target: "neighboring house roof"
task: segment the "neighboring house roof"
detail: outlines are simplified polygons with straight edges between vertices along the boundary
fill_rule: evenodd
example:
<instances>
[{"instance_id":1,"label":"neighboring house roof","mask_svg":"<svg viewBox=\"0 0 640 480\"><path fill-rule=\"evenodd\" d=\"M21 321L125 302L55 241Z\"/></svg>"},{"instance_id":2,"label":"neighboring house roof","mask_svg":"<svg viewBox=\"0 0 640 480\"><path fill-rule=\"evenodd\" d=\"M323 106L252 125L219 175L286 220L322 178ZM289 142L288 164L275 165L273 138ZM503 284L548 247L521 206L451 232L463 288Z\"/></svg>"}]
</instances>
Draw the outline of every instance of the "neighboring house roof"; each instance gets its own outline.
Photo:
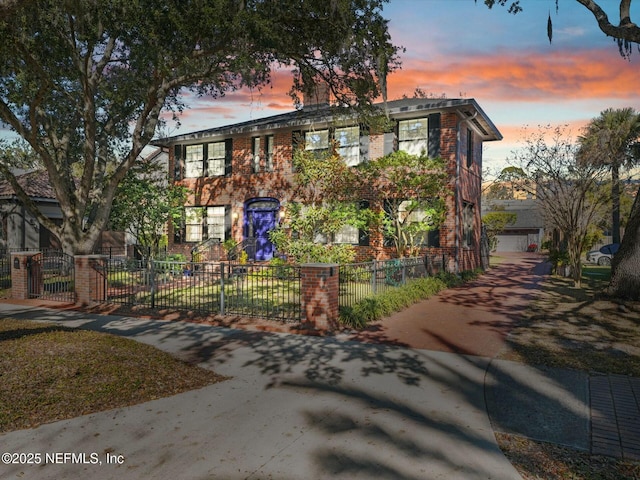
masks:
<instances>
[{"instance_id":1,"label":"neighboring house roof","mask_svg":"<svg viewBox=\"0 0 640 480\"><path fill-rule=\"evenodd\" d=\"M537 205L537 200L531 199L525 200L494 200L488 201L483 204L483 214L492 211L503 211L509 213L516 213L517 217L515 224L508 225L504 231L522 229L536 229L543 228L544 222L542 215Z\"/></svg>"},{"instance_id":2,"label":"neighboring house roof","mask_svg":"<svg viewBox=\"0 0 640 480\"><path fill-rule=\"evenodd\" d=\"M17 182L25 191L30 198L41 200L57 200L54 191L50 184L48 175L45 170L38 170L16 175ZM15 198L15 192L10 183L5 179L0 182L0 199L10 199Z\"/></svg>"},{"instance_id":3,"label":"neighboring house roof","mask_svg":"<svg viewBox=\"0 0 640 480\"><path fill-rule=\"evenodd\" d=\"M345 111L336 109L327 105L314 105L308 108L254 120L199 131L156 140L151 144L159 146L167 146L175 143L186 142L196 142L206 138L219 137L237 134L244 134L278 129L288 127L302 127L317 123L328 123L341 120L345 117ZM482 136L483 141L502 140L502 135L474 99L433 99L412 98L386 102L386 110L387 114L395 118L414 117L416 112L457 111L461 116L474 124ZM375 104L381 111L385 111L384 103Z\"/></svg>"}]
</instances>

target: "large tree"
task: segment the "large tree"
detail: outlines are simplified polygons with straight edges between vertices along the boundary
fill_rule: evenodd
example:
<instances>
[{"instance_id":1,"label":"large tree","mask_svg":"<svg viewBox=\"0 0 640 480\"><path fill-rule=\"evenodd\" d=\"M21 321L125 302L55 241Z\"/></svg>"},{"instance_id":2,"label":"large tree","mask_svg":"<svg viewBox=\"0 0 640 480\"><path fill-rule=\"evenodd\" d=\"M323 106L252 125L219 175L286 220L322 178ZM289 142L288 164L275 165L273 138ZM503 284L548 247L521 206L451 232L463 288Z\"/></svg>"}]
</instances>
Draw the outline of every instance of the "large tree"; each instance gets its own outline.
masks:
<instances>
[{"instance_id":1,"label":"large tree","mask_svg":"<svg viewBox=\"0 0 640 480\"><path fill-rule=\"evenodd\" d=\"M45 167L62 211L63 221L59 227L36 210L32 212L42 224L58 236L67 253L90 253L107 222L117 187L153 137L165 110L179 115L184 107L180 97L185 90L214 97L244 86L258 88L269 83L273 68L289 68L293 75L292 96L315 80L326 81L340 104L365 106L383 90L385 75L398 66L397 48L392 45L381 9L386 0L312 0L302 3L292 0L111 0L6 0L0 1L0 37L12 40L0 42L0 119L30 144ZM31 205L4 162L0 167L25 205Z\"/></svg>"},{"instance_id":2,"label":"large tree","mask_svg":"<svg viewBox=\"0 0 640 480\"><path fill-rule=\"evenodd\" d=\"M582 161L606 166L611 171L612 231L613 243L620 243L621 239L620 224L620 203L621 195L620 172L623 168L632 166L640 160L637 156L640 146L640 115L633 108L611 109L605 110L588 124L579 140L580 144L579 156Z\"/></svg>"}]
</instances>

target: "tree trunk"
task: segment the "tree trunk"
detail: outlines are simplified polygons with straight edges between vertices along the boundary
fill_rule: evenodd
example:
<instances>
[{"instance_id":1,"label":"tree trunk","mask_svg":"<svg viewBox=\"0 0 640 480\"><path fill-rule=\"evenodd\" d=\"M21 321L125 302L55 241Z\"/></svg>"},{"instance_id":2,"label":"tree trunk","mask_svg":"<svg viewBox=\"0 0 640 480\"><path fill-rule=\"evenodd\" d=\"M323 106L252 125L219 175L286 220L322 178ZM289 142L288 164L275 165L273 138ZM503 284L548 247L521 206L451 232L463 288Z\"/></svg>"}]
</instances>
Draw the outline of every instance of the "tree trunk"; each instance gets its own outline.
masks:
<instances>
[{"instance_id":1,"label":"tree trunk","mask_svg":"<svg viewBox=\"0 0 640 480\"><path fill-rule=\"evenodd\" d=\"M612 263L612 274L610 283L606 291L607 294L614 297L629 300L640 301L640 187L636 196L619 251L614 256Z\"/></svg>"},{"instance_id":2,"label":"tree trunk","mask_svg":"<svg viewBox=\"0 0 640 480\"><path fill-rule=\"evenodd\" d=\"M612 243L620 243L621 238L620 231L620 196L621 198L620 188L619 169L618 164L614 162L611 167L612 177Z\"/></svg>"}]
</instances>

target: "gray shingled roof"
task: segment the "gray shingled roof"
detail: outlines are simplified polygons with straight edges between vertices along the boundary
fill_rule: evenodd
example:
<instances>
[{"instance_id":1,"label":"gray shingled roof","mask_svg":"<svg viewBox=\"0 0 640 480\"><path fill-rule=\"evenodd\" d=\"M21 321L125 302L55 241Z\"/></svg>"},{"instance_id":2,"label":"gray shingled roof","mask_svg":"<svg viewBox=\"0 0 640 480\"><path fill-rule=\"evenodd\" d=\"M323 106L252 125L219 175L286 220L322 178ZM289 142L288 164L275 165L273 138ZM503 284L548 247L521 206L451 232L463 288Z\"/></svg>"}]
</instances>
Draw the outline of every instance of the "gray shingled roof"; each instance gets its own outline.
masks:
<instances>
[{"instance_id":1,"label":"gray shingled roof","mask_svg":"<svg viewBox=\"0 0 640 480\"><path fill-rule=\"evenodd\" d=\"M349 114L326 105L321 105L281 114L229 125L188 133L154 141L151 145L166 146L177 143L197 142L208 138L250 133L287 127L301 127L318 122L330 122L335 118L342 117ZM398 117L423 110L430 112L449 110L455 110L469 118L483 135L485 141L502 140L502 135L474 99L433 99L411 98L386 102L386 109L389 115ZM383 109L385 104L379 103L375 107Z\"/></svg>"}]
</instances>

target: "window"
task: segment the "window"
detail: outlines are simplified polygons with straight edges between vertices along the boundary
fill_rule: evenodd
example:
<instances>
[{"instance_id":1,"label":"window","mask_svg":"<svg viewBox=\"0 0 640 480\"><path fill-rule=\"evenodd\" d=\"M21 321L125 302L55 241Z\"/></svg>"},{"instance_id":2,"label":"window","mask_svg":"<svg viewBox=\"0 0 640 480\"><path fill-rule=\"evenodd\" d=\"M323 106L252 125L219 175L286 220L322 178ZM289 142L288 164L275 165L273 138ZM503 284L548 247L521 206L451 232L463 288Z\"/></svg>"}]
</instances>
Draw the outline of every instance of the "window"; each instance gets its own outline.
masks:
<instances>
[{"instance_id":1,"label":"window","mask_svg":"<svg viewBox=\"0 0 640 480\"><path fill-rule=\"evenodd\" d=\"M254 137L252 140L252 172L257 174L260 170L260 137Z\"/></svg>"},{"instance_id":2,"label":"window","mask_svg":"<svg viewBox=\"0 0 640 480\"><path fill-rule=\"evenodd\" d=\"M338 152L348 166L354 166L360 164L360 136L359 127L353 127L337 128L335 131L335 139L338 146Z\"/></svg>"},{"instance_id":3,"label":"window","mask_svg":"<svg viewBox=\"0 0 640 480\"><path fill-rule=\"evenodd\" d=\"M466 164L468 168L473 164L474 158L474 141L473 132L471 129L467 129L467 153Z\"/></svg>"},{"instance_id":4,"label":"window","mask_svg":"<svg viewBox=\"0 0 640 480\"><path fill-rule=\"evenodd\" d=\"M225 142L216 142L208 144L207 167L207 176L221 176L225 175Z\"/></svg>"},{"instance_id":5,"label":"window","mask_svg":"<svg viewBox=\"0 0 640 480\"><path fill-rule=\"evenodd\" d=\"M207 207L206 228L207 239L216 238L223 242L225 239L225 206L217 206L215 207Z\"/></svg>"},{"instance_id":6,"label":"window","mask_svg":"<svg viewBox=\"0 0 640 480\"><path fill-rule=\"evenodd\" d=\"M203 145L190 145L185 147L185 177L190 178L199 177L203 176Z\"/></svg>"},{"instance_id":7,"label":"window","mask_svg":"<svg viewBox=\"0 0 640 480\"><path fill-rule=\"evenodd\" d=\"M470 203L464 202L463 207L463 246L467 248L472 248L474 245L474 205Z\"/></svg>"},{"instance_id":8,"label":"window","mask_svg":"<svg viewBox=\"0 0 640 480\"><path fill-rule=\"evenodd\" d=\"M274 168L273 164L274 138L273 134L265 137L265 170L268 172L272 172Z\"/></svg>"},{"instance_id":9,"label":"window","mask_svg":"<svg viewBox=\"0 0 640 480\"><path fill-rule=\"evenodd\" d=\"M405 201L400 204L399 211L399 216L400 220L404 221L408 231L413 231L415 245L424 246L439 247L439 229L424 230L424 224L432 224L433 219L427 213L424 209L416 208L412 208L411 201Z\"/></svg>"},{"instance_id":10,"label":"window","mask_svg":"<svg viewBox=\"0 0 640 480\"><path fill-rule=\"evenodd\" d=\"M339 244L353 244L357 245L359 242L359 229L355 227L350 225L346 225L339 231L334 234L334 243Z\"/></svg>"},{"instance_id":11,"label":"window","mask_svg":"<svg viewBox=\"0 0 640 480\"><path fill-rule=\"evenodd\" d=\"M195 178L205 176L221 176L230 173L231 149L231 139L227 141L196 145L190 145L185 147L185 155L184 159L185 169L185 178ZM206 154L206 160L202 157Z\"/></svg>"},{"instance_id":12,"label":"window","mask_svg":"<svg viewBox=\"0 0 640 480\"><path fill-rule=\"evenodd\" d=\"M187 207L185 210L185 242L197 242L202 241L203 207Z\"/></svg>"},{"instance_id":13,"label":"window","mask_svg":"<svg viewBox=\"0 0 640 480\"><path fill-rule=\"evenodd\" d=\"M199 242L206 239L215 238L219 239L221 242L225 240L226 222L226 216L227 209L223 206L216 206L212 207L185 207L185 242Z\"/></svg>"},{"instance_id":14,"label":"window","mask_svg":"<svg viewBox=\"0 0 640 480\"><path fill-rule=\"evenodd\" d=\"M398 149L414 155L420 155L423 151L428 153L429 149L428 139L429 137L428 120L426 117L417 119L399 121L398 126Z\"/></svg>"},{"instance_id":15,"label":"window","mask_svg":"<svg viewBox=\"0 0 640 480\"><path fill-rule=\"evenodd\" d=\"M305 150L313 152L318 155L325 152L329 150L329 130L321 130L319 131L309 132L305 132Z\"/></svg>"}]
</instances>

